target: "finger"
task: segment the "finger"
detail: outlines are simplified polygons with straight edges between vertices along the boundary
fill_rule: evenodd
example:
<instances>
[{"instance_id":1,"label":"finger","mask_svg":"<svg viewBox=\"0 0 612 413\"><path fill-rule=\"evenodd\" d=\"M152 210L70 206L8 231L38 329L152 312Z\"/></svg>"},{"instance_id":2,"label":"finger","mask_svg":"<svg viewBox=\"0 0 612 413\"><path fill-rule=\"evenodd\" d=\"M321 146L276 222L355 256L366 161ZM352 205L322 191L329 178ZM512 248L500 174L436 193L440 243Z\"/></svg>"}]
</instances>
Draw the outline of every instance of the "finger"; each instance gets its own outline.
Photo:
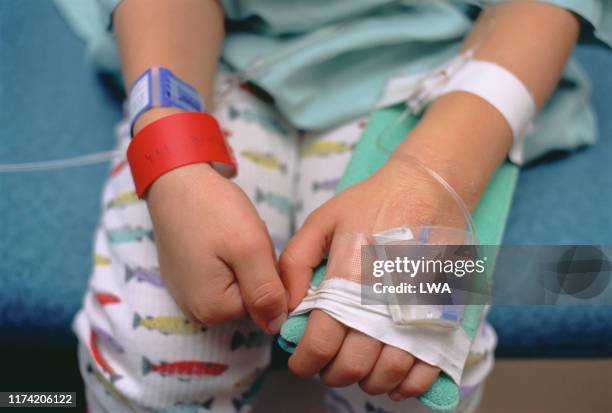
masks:
<instances>
[{"instance_id":1,"label":"finger","mask_svg":"<svg viewBox=\"0 0 612 413\"><path fill-rule=\"evenodd\" d=\"M325 368L321 375L322 380L328 385L334 387L344 387L360 381L370 373L376 362L383 347L381 342L366 335L356 330L350 329L343 342L340 350L329 366Z\"/></svg>"},{"instance_id":2,"label":"finger","mask_svg":"<svg viewBox=\"0 0 612 413\"><path fill-rule=\"evenodd\" d=\"M198 322L202 324L211 326L242 318L247 314L241 296L237 282L233 282L218 296L208 298L206 294L200 294L196 303L188 308L185 314L190 320Z\"/></svg>"},{"instance_id":3,"label":"finger","mask_svg":"<svg viewBox=\"0 0 612 413\"><path fill-rule=\"evenodd\" d=\"M305 295L312 277L313 270L318 266L325 257L334 229L334 219L331 213L323 213L317 210L308 217L302 226L293 236L280 256L279 262L281 277L289 295L288 309L294 309Z\"/></svg>"},{"instance_id":4,"label":"finger","mask_svg":"<svg viewBox=\"0 0 612 413\"><path fill-rule=\"evenodd\" d=\"M378 359L372 371L365 379L360 382L360 386L367 394L376 395L386 393L394 389L406 378L408 373L413 365L415 360L413 356L405 351L389 345L385 345L382 350Z\"/></svg>"},{"instance_id":5,"label":"finger","mask_svg":"<svg viewBox=\"0 0 612 413\"><path fill-rule=\"evenodd\" d=\"M421 395L427 391L435 381L439 374L440 370L439 368L428 364L420 360L416 360L413 366L406 377L399 386L390 393L389 396L392 400L397 401L410 397L416 397Z\"/></svg>"},{"instance_id":6,"label":"finger","mask_svg":"<svg viewBox=\"0 0 612 413\"><path fill-rule=\"evenodd\" d=\"M188 288L180 288L171 281L178 277L164 277L165 283L171 295L189 319L207 325L215 325L244 317L246 313L239 289L232 271L223 261L210 259L201 272L211 281L207 283L195 283Z\"/></svg>"},{"instance_id":7,"label":"finger","mask_svg":"<svg viewBox=\"0 0 612 413\"><path fill-rule=\"evenodd\" d=\"M275 259L273 248L265 231L252 239L246 238L240 241L244 244L239 257L234 257L232 264L237 279L244 304L250 316L262 329L270 334L275 334L279 332L282 324L287 318L288 314L285 289L281 281Z\"/></svg>"},{"instance_id":8,"label":"finger","mask_svg":"<svg viewBox=\"0 0 612 413\"><path fill-rule=\"evenodd\" d=\"M311 314L304 334L294 353L289 360L289 367L292 372L301 377L309 377L314 375L324 368L336 355L342 344L348 330L348 328L320 310L313 310Z\"/></svg>"}]
</instances>

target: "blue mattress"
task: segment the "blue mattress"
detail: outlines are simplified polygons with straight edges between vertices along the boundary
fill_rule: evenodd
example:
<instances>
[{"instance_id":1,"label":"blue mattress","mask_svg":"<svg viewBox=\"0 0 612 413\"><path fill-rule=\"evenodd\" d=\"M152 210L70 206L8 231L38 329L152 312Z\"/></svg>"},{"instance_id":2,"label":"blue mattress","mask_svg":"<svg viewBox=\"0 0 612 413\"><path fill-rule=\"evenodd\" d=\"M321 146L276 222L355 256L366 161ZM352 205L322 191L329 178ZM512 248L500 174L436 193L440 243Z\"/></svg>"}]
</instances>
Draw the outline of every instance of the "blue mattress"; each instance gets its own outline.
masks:
<instances>
[{"instance_id":1,"label":"blue mattress","mask_svg":"<svg viewBox=\"0 0 612 413\"><path fill-rule=\"evenodd\" d=\"M0 175L0 340L9 337L20 339L70 337L70 320L79 306L91 266L92 235L99 213L99 194L108 169L107 164L64 170ZM88 61L83 45L69 29L50 1L21 0L18 8L0 0L0 73L3 83L0 94L0 163L62 158L109 149L113 146L113 127L120 117L120 90L98 75ZM612 51L591 46L576 51L595 84L593 95L599 114L600 138L597 145L571 154L555 154L522 169L504 241L510 244L612 244L612 114L609 103L612 92ZM612 307L584 307L569 308L493 307L490 318L500 337L499 356L612 356Z\"/></svg>"}]
</instances>

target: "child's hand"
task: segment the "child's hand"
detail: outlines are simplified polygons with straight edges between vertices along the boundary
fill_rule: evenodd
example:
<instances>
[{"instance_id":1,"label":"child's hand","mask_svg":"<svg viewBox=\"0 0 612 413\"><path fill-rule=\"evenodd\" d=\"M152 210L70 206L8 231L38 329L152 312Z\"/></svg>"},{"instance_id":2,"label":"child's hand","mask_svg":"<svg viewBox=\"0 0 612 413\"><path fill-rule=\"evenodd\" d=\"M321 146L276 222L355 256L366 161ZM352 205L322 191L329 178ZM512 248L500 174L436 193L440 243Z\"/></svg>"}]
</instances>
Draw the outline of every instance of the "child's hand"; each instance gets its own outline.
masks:
<instances>
[{"instance_id":1,"label":"child's hand","mask_svg":"<svg viewBox=\"0 0 612 413\"><path fill-rule=\"evenodd\" d=\"M393 158L383 168L370 178L342 192L312 213L301 228L290 241L280 260L281 275L289 294L289 307L294 308L305 295L312 275L312 270L321 262L334 234L357 232L371 234L398 226L426 224L455 226L463 220L461 213L447 193L425 173L408 160ZM394 347L386 345L362 333L345 326L320 310L314 310L311 315L303 338L289 361L290 370L301 376L310 376L319 372L324 382L332 386L344 386L358 382L365 392L372 394L388 393L392 399L397 400L420 395L428 389L438 376L439 369L414 358L406 352Z\"/></svg>"},{"instance_id":2,"label":"child's hand","mask_svg":"<svg viewBox=\"0 0 612 413\"><path fill-rule=\"evenodd\" d=\"M196 321L209 325L239 318L247 313L261 328L270 333L277 333L287 316L286 294L278 274L274 250L265 226L251 202L236 184L220 175L207 164L195 164L176 169L165 174L155 181L148 193L147 201L153 223L162 277L172 296L188 317Z\"/></svg>"}]
</instances>

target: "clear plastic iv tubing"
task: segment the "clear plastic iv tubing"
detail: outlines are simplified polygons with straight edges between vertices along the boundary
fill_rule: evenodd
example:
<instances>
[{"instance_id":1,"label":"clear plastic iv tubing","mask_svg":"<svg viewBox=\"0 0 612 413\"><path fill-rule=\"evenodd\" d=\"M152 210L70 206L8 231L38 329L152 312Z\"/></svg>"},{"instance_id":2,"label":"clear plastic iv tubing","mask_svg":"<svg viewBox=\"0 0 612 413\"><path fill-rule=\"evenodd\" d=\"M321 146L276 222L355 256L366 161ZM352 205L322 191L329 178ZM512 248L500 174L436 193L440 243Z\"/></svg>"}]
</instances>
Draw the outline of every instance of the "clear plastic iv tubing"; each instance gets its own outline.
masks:
<instances>
[{"instance_id":1,"label":"clear plastic iv tubing","mask_svg":"<svg viewBox=\"0 0 612 413\"><path fill-rule=\"evenodd\" d=\"M339 30L343 27L351 23L347 23L332 27L325 27L315 32L304 40L296 42L295 44L282 50L274 56L267 58L257 58L247 67L241 71L231 74L229 85L217 95L217 101L215 106L223 106L231 91L238 87L241 82L247 81L263 71L273 63L281 60L287 56L298 51L315 42L321 37ZM56 170L108 162L121 157L125 154L119 150L110 150L108 151L97 152L79 156L59 159L41 161L18 163L10 163L0 164L0 174L5 173L14 173L35 172Z\"/></svg>"},{"instance_id":2,"label":"clear plastic iv tubing","mask_svg":"<svg viewBox=\"0 0 612 413\"><path fill-rule=\"evenodd\" d=\"M244 70L231 74L229 85L217 94L217 107L223 106L231 91L238 87L240 83L254 78L258 74L267 69L272 63L277 62L311 44L315 43L320 37L337 32L349 26L352 22L346 22L332 27L324 27L271 57L263 58L257 58ZM99 152L76 157L36 162L5 164L0 164L0 173L13 173L45 171L103 163L120 157L124 154L118 150ZM469 230L475 235L475 224L467 207L461 198L442 176L412 156L404 155L412 160L418 167L424 171L445 189L455 201L465 218ZM414 111L409 106L389 125L376 138L377 146L384 151L391 153L391 149L385 147L382 142L387 133ZM471 58L480 47L480 43L475 45L460 55L467 59ZM490 32L494 26L494 17L488 22L488 26L485 30ZM416 88L427 79L427 72L422 81L417 83Z\"/></svg>"}]
</instances>

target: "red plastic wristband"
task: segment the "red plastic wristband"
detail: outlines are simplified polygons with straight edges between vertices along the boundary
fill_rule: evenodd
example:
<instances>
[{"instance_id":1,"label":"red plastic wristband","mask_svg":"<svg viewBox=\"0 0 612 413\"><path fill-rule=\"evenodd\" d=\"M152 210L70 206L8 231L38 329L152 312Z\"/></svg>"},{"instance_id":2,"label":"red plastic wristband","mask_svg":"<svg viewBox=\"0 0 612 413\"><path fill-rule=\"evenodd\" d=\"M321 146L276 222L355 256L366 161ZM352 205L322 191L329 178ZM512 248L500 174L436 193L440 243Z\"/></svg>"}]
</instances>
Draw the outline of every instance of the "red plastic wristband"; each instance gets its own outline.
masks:
<instances>
[{"instance_id":1,"label":"red plastic wristband","mask_svg":"<svg viewBox=\"0 0 612 413\"><path fill-rule=\"evenodd\" d=\"M128 147L127 156L138 197L142 198L151 184L160 176L173 169L190 164L199 163L209 163L222 174L227 177L232 177L236 175L237 167L236 162L218 123L214 117L206 113L186 112L163 117L148 125L136 134Z\"/></svg>"}]
</instances>

